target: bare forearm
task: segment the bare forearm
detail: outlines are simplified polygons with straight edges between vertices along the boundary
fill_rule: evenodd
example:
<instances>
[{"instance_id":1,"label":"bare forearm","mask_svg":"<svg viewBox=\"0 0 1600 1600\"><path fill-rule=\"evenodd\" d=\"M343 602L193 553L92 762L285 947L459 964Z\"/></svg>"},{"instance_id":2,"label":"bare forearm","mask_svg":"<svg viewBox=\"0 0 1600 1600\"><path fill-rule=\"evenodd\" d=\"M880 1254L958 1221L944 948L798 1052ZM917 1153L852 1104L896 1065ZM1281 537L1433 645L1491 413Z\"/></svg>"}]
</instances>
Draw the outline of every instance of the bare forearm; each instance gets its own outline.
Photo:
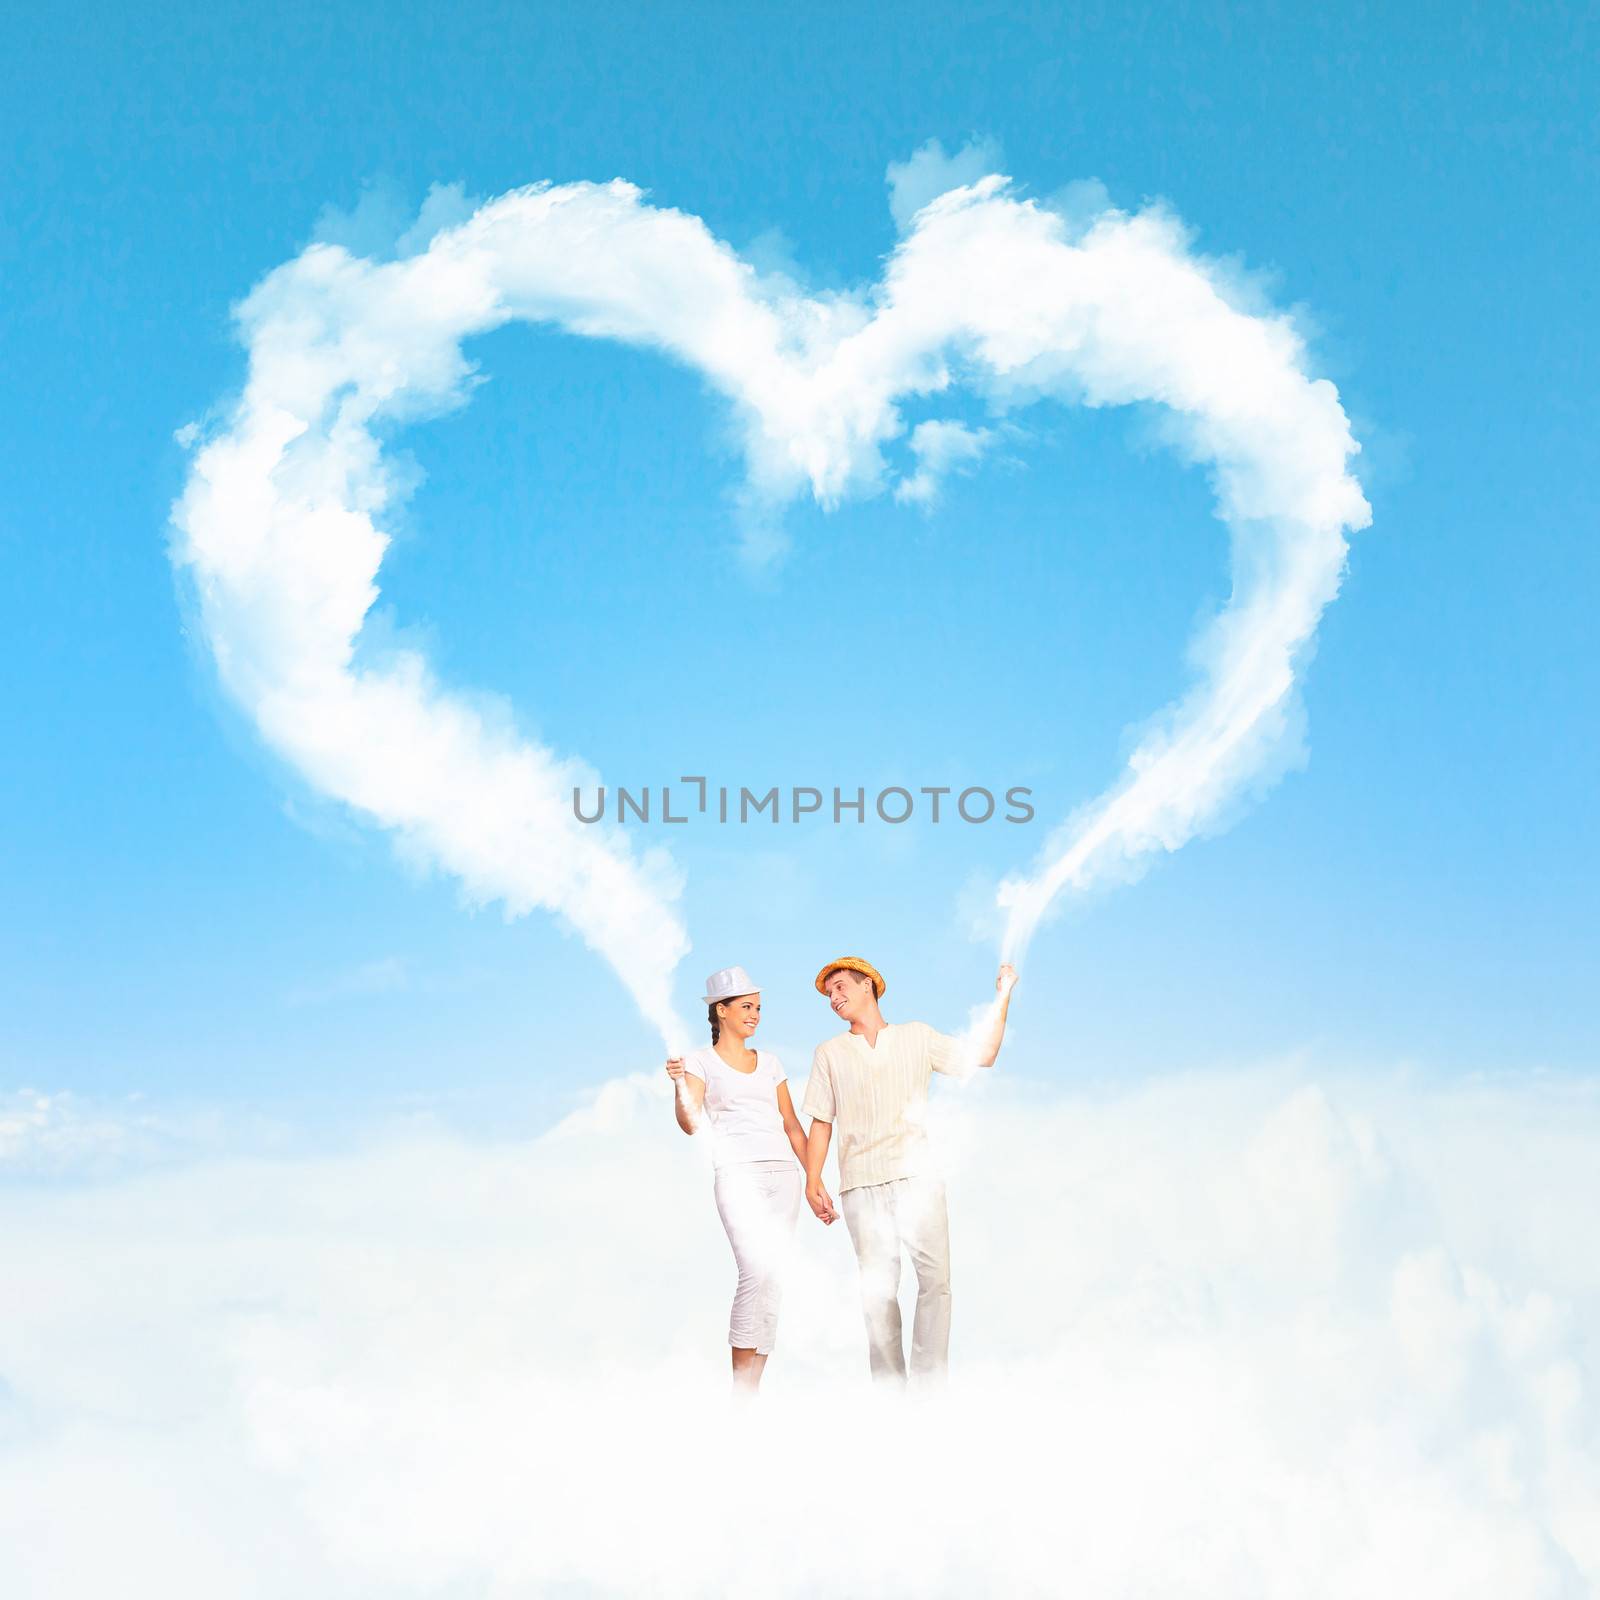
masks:
<instances>
[{"instance_id":1,"label":"bare forearm","mask_svg":"<svg viewBox=\"0 0 1600 1600\"><path fill-rule=\"evenodd\" d=\"M703 1109L692 1102L688 1093L680 1085L674 1095L674 1107L676 1120L681 1130L690 1136L699 1132L705 1121Z\"/></svg>"},{"instance_id":2,"label":"bare forearm","mask_svg":"<svg viewBox=\"0 0 1600 1600\"><path fill-rule=\"evenodd\" d=\"M831 1139L832 1123L813 1119L807 1138L802 1158L805 1166L808 1187L820 1183Z\"/></svg>"},{"instance_id":3,"label":"bare forearm","mask_svg":"<svg viewBox=\"0 0 1600 1600\"><path fill-rule=\"evenodd\" d=\"M804 1129L797 1119L785 1124L785 1132L798 1162L803 1169L807 1167L808 1153L808 1142Z\"/></svg>"},{"instance_id":4,"label":"bare forearm","mask_svg":"<svg viewBox=\"0 0 1600 1600\"><path fill-rule=\"evenodd\" d=\"M979 1055L978 1062L979 1067L991 1067L998 1056L1004 1037L1011 994L1007 993L998 1003L988 1032Z\"/></svg>"}]
</instances>

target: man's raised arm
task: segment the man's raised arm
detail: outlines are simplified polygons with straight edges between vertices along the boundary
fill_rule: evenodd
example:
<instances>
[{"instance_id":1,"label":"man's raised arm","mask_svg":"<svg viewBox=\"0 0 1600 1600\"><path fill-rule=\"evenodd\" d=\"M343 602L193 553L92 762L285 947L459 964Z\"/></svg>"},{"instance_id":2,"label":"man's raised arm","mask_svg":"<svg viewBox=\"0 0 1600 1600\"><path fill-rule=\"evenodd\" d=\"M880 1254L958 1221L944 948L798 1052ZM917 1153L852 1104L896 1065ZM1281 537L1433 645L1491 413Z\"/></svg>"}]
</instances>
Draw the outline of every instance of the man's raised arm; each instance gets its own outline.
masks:
<instances>
[{"instance_id":1,"label":"man's raised arm","mask_svg":"<svg viewBox=\"0 0 1600 1600\"><path fill-rule=\"evenodd\" d=\"M1016 971L1008 962L999 967L996 984L997 995L988 1032L980 1047L976 1063L980 1067L991 1067L999 1052L1003 1040L1011 994L1017 981Z\"/></svg>"}]
</instances>

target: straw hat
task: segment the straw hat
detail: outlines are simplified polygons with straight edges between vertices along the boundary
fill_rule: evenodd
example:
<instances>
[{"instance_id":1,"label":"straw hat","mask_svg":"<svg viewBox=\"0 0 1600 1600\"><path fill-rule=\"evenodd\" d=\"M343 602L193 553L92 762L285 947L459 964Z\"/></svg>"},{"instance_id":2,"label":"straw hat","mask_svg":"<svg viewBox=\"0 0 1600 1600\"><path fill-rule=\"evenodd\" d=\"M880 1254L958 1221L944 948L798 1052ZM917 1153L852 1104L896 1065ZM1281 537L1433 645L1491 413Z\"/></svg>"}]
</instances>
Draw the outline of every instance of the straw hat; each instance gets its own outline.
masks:
<instances>
[{"instance_id":1,"label":"straw hat","mask_svg":"<svg viewBox=\"0 0 1600 1600\"><path fill-rule=\"evenodd\" d=\"M828 976L839 969L851 970L869 978L873 985L876 997L881 998L886 988L885 980L875 967L859 957L848 956L835 959L824 966L816 977L815 986L819 993L826 993L825 983Z\"/></svg>"},{"instance_id":2,"label":"straw hat","mask_svg":"<svg viewBox=\"0 0 1600 1600\"><path fill-rule=\"evenodd\" d=\"M760 986L752 980L741 966L735 966L712 973L706 981L706 992L702 999L708 1004L728 1000L735 997L760 992Z\"/></svg>"}]
</instances>

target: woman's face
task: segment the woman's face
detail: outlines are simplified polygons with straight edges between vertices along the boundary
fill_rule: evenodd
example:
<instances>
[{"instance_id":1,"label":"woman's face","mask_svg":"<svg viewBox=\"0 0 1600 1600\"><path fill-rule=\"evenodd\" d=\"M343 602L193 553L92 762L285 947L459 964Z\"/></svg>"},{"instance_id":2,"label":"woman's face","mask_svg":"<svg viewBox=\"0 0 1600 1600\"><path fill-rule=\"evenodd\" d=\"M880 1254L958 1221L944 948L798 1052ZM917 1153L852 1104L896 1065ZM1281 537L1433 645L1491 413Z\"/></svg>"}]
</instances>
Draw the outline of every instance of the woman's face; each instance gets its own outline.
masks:
<instances>
[{"instance_id":1,"label":"woman's face","mask_svg":"<svg viewBox=\"0 0 1600 1600\"><path fill-rule=\"evenodd\" d=\"M737 997L719 1006L720 1027L726 1035L743 1040L753 1034L759 1024L761 1008L759 992Z\"/></svg>"}]
</instances>

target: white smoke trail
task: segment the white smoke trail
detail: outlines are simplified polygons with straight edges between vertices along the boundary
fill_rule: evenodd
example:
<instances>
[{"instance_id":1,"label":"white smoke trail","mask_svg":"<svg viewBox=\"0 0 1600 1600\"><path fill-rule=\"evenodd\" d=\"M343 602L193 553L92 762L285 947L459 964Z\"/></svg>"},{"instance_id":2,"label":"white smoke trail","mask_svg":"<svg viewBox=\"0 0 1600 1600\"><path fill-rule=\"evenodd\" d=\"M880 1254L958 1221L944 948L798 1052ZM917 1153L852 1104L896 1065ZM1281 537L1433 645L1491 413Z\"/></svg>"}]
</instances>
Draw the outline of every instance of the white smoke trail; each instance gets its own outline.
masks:
<instances>
[{"instance_id":1,"label":"white smoke trail","mask_svg":"<svg viewBox=\"0 0 1600 1600\"><path fill-rule=\"evenodd\" d=\"M613 965L674 1053L688 1036L671 1008L671 975L688 942L671 904L678 886L663 860L634 861L622 840L576 824L562 801L581 769L499 727L436 683L415 651L370 663L358 649L387 540L380 524L404 491L379 442L399 423L461 403L472 373L461 341L519 318L656 348L699 372L736 407L746 456L752 539L765 538L772 512L805 490L827 508L893 482L882 447L905 433L899 402L965 384L1000 409L1048 396L1096 406L1150 401L1172 411L1179 447L1210 468L1233 541L1234 597L1194 649L1201 680L1135 751L1128 776L1049 848L1032 878L1003 885L1007 956L1017 956L1056 894L1184 842L1267 767L1294 714L1295 672L1342 571L1345 532L1369 515L1346 461L1356 447L1332 386L1303 373L1303 347L1287 320L1238 310L1165 213L1104 211L1087 227L1009 192L1007 179L990 175L922 206L872 292L810 298L785 277L762 278L692 216L647 206L629 184L539 186L500 196L405 260L372 263L320 244L267 276L238 311L251 362L243 395L199 452L176 512L176 560L194 576L202 625L224 681L270 745L320 790L349 804L514 913L539 905L560 913ZM923 422L901 498L931 503L941 473L972 459L978 433L931 432Z\"/></svg>"},{"instance_id":2,"label":"white smoke trail","mask_svg":"<svg viewBox=\"0 0 1600 1600\"><path fill-rule=\"evenodd\" d=\"M379 663L362 662L357 648L388 539L377 522L404 491L380 452L379 432L402 419L459 404L470 374L459 341L515 315L499 277L515 277L493 219L480 215L445 246L409 260L382 264L353 260L341 249L318 245L268 277L238 310L251 361L247 386L220 433L199 451L175 517L178 559L193 573L202 625L225 686L249 712L266 742L315 786L397 833L407 846L456 874L472 894L519 914L537 905L559 912L614 966L671 1051L689 1036L671 1005L671 975L689 941L671 905L678 884L663 858L633 859L624 838L576 822L565 800L573 786L594 781L588 770L489 722L481 710L437 686L420 654L406 649Z\"/></svg>"},{"instance_id":3,"label":"white smoke trail","mask_svg":"<svg viewBox=\"0 0 1600 1600\"><path fill-rule=\"evenodd\" d=\"M1126 777L1070 820L1046 845L1031 876L1002 884L998 902L1009 911L1001 958L1019 960L1037 924L1059 892L1134 871L1156 849L1174 850L1219 818L1240 792L1271 777L1298 722L1296 669L1306 659L1321 613L1337 592L1347 550L1345 531L1367 525L1371 513L1346 462L1358 450L1332 384L1305 375L1303 347L1287 319L1252 316L1230 305L1207 267L1186 255L1180 230L1169 218L1100 217L1075 246L1038 238L1035 259L1017 251L1009 303L999 327L983 335L999 351L993 365L1020 373L1026 394L1028 364L1048 364L1052 348L1072 348L1065 372L1092 405L1157 400L1176 417L1175 441L1195 460L1210 463L1221 517L1231 530L1233 591L1227 606L1190 647L1200 682L1154 722L1129 759ZM1063 371L1053 367L1041 383L1059 388Z\"/></svg>"}]
</instances>

